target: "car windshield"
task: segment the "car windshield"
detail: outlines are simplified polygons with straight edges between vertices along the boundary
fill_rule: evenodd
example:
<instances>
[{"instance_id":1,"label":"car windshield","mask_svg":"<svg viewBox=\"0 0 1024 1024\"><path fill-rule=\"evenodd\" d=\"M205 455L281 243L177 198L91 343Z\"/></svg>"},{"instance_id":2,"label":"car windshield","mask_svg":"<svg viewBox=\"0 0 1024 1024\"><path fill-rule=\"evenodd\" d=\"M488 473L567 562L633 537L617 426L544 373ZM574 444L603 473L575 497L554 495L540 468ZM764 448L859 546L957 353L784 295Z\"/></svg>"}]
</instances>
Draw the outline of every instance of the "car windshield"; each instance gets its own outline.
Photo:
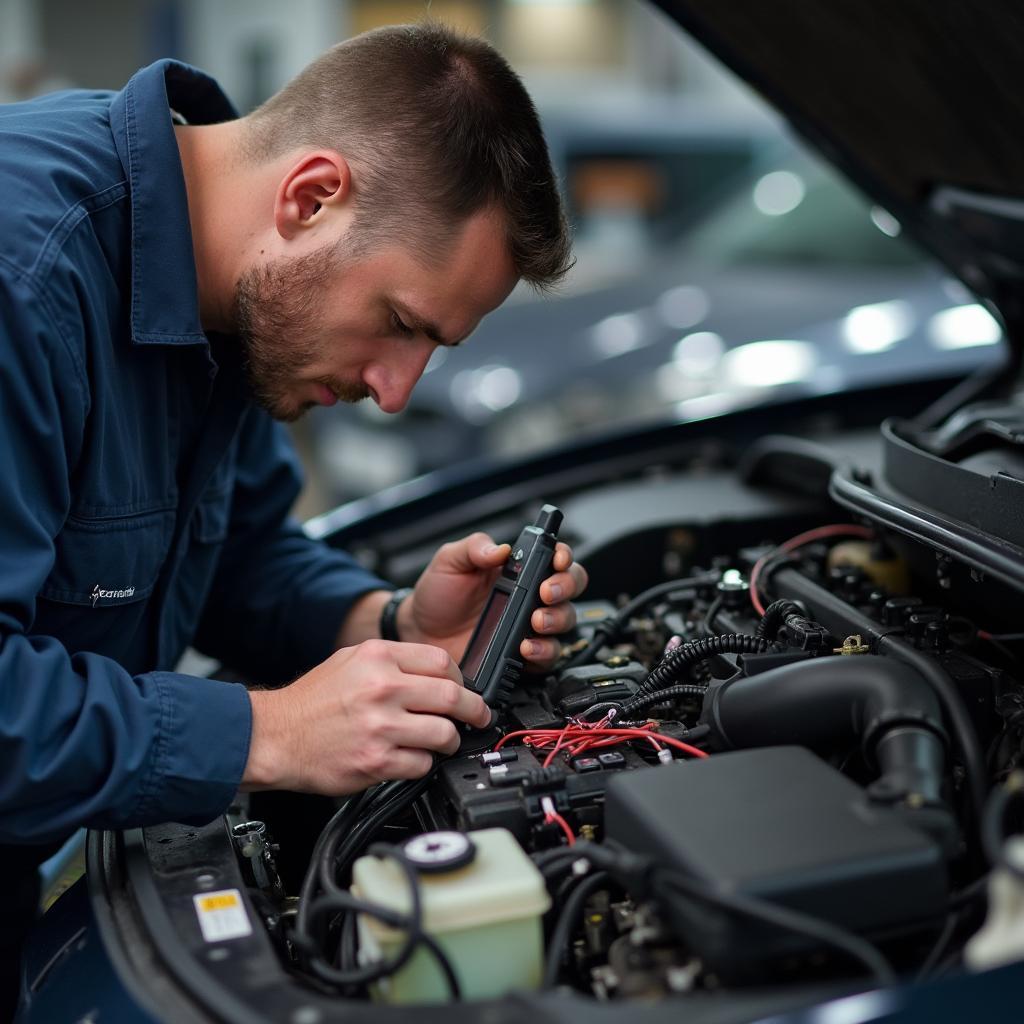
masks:
<instances>
[{"instance_id":1,"label":"car windshield","mask_svg":"<svg viewBox=\"0 0 1024 1024\"><path fill-rule=\"evenodd\" d=\"M680 243L681 252L715 267L766 264L793 267L807 266L906 267L927 262L921 251L902 237L901 226L889 213L869 202L835 172L810 156L792 151L760 162L735 188L731 196L712 210Z\"/></svg>"}]
</instances>

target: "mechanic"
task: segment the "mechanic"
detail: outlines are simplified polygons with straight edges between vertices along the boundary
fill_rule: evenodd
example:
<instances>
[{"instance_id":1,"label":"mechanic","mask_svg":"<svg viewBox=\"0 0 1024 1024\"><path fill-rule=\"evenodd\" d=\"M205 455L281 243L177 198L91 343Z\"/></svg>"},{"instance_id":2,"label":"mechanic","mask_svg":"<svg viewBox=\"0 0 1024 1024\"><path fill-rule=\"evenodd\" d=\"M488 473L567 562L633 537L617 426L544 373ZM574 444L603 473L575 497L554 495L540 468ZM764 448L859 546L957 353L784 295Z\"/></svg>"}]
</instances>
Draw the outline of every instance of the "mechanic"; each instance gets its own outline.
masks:
<instances>
[{"instance_id":1,"label":"mechanic","mask_svg":"<svg viewBox=\"0 0 1024 1024\"><path fill-rule=\"evenodd\" d=\"M542 289L561 278L570 262L566 225L537 115L519 79L488 44L427 24L377 30L330 49L254 113L240 119L214 81L182 63L163 60L138 72L121 92L70 91L0 108L0 472L0 871L5 887L0 962L9 1014L16 952L37 901L36 865L77 827L123 828L165 821L206 822L223 813L238 789L277 788L336 795L427 772L433 754L458 748L456 721L485 726L489 709L463 684L456 664L508 548L479 533L442 547L405 600L349 556L308 539L288 514L300 489L297 465L282 425L313 405L370 398L386 412L400 412L435 348L460 344L521 278ZM552 663L587 575L561 544L522 656L539 668ZM269 685L254 689L173 671L189 644Z\"/></svg>"}]
</instances>

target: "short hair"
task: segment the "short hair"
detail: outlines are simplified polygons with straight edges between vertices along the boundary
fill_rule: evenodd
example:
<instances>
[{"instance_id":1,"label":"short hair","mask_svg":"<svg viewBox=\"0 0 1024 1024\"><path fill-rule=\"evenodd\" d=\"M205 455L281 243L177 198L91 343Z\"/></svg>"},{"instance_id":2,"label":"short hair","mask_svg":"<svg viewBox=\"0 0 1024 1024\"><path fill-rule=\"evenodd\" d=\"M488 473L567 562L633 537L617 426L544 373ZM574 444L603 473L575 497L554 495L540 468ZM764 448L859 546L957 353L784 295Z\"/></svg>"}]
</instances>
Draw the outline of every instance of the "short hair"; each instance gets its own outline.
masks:
<instances>
[{"instance_id":1,"label":"short hair","mask_svg":"<svg viewBox=\"0 0 1024 1024\"><path fill-rule=\"evenodd\" d=\"M329 146L343 153L357 173L353 196L363 239L404 239L424 261L437 256L437 244L450 241L469 215L492 205L503 211L510 254L518 276L542 290L559 281L572 265L569 231L537 112L522 82L501 55L482 39L467 36L430 20L419 24L382 27L333 46L248 117L249 155L268 160L299 146Z\"/></svg>"}]
</instances>

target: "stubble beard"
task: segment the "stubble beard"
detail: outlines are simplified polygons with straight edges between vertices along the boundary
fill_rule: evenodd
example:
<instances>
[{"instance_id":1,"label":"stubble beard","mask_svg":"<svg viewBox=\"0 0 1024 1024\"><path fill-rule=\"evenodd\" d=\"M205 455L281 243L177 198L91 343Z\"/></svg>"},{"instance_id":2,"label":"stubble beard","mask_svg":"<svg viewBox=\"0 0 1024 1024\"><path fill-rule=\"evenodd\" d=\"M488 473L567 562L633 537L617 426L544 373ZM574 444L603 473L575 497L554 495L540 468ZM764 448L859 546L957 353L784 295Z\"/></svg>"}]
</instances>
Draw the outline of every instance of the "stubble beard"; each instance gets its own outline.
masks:
<instances>
[{"instance_id":1,"label":"stubble beard","mask_svg":"<svg viewBox=\"0 0 1024 1024\"><path fill-rule=\"evenodd\" d=\"M336 245L330 244L308 255L252 266L242 274L236 286L234 300L234 326L242 347L243 369L254 400L277 420L293 423L317 402L297 402L294 391L304 372L323 355L309 339L315 336L323 306L323 297L329 281L337 271L339 256ZM370 395L365 385L325 377L306 379L328 388L341 401L354 404Z\"/></svg>"}]
</instances>

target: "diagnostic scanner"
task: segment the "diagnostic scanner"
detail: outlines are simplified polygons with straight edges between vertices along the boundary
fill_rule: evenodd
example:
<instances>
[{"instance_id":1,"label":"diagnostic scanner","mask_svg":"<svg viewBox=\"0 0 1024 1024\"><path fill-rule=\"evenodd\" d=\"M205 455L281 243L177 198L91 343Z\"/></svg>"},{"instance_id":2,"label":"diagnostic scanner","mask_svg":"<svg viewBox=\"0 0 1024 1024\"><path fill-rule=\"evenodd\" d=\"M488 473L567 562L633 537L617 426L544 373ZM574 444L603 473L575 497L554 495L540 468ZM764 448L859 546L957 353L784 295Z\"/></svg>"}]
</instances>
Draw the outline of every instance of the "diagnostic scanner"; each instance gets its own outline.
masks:
<instances>
[{"instance_id":1,"label":"diagnostic scanner","mask_svg":"<svg viewBox=\"0 0 1024 1024\"><path fill-rule=\"evenodd\" d=\"M535 522L522 530L488 598L460 666L465 685L479 694L490 707L501 707L506 703L513 687L520 677L523 667L519 647L529 630L531 614L541 603L539 586L550 575L557 539L557 533L563 518L562 512L553 505L545 504Z\"/></svg>"}]
</instances>

